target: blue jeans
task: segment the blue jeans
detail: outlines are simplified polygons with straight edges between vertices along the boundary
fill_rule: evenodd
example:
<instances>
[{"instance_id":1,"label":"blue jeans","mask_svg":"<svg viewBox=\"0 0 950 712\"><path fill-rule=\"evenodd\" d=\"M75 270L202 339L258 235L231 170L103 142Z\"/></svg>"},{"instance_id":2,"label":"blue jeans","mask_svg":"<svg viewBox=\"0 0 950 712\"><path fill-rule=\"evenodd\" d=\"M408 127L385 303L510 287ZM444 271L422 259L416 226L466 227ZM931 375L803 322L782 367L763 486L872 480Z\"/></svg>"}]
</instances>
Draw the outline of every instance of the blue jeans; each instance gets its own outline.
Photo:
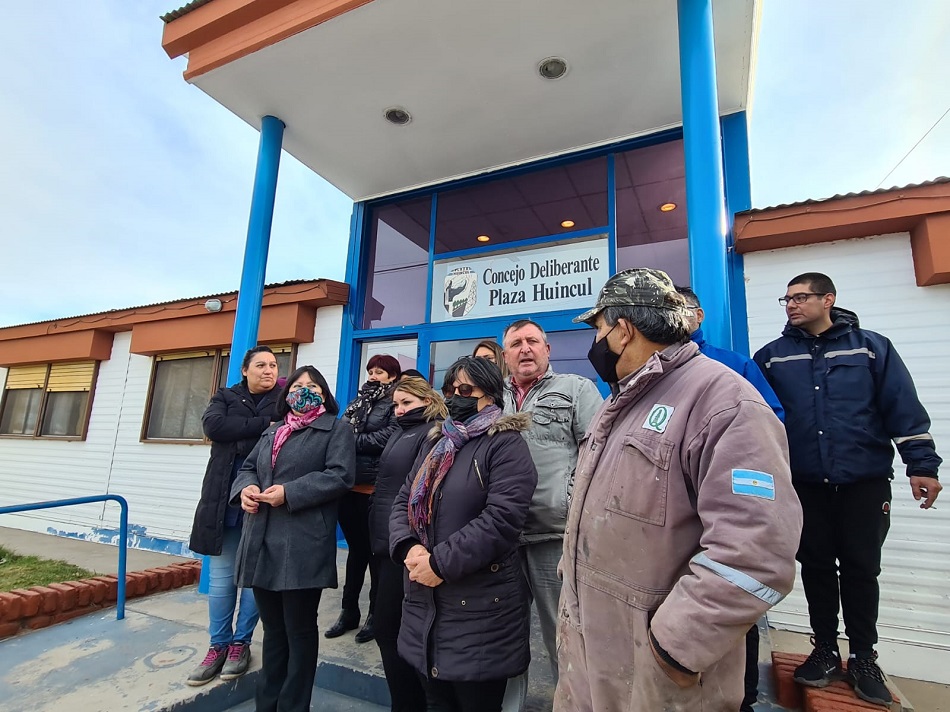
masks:
<instances>
[{"instance_id":1,"label":"blue jeans","mask_svg":"<svg viewBox=\"0 0 950 712\"><path fill-rule=\"evenodd\" d=\"M242 529L236 527L225 527L224 532L222 555L209 557L209 592L208 596L211 646L226 646L234 642L249 643L259 619L258 609L251 588L241 589L236 627L232 628L234 614L238 599L238 589L234 582L236 553Z\"/></svg>"}]
</instances>

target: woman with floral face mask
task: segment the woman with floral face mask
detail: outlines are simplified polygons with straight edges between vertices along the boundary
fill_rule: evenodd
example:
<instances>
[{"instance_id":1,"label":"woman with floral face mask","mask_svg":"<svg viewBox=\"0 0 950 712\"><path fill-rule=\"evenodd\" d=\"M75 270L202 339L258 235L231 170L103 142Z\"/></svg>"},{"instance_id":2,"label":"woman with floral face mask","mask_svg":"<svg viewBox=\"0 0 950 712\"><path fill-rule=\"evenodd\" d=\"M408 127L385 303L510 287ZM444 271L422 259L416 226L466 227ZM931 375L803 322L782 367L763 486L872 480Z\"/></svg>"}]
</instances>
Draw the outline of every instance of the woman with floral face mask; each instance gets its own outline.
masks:
<instances>
[{"instance_id":1,"label":"woman with floral face mask","mask_svg":"<svg viewBox=\"0 0 950 712\"><path fill-rule=\"evenodd\" d=\"M323 375L311 365L298 368L289 378L280 395L276 414L284 419L267 429L247 458L231 490L231 502L240 505L245 513L245 522L237 553L236 580L239 586L252 587L264 629L262 669L256 691L256 710L261 711L309 710L317 662L318 641L317 612L322 589L337 587L336 532L338 501L354 484L355 460L355 439L351 428L336 418L339 408Z\"/></svg>"}]
</instances>

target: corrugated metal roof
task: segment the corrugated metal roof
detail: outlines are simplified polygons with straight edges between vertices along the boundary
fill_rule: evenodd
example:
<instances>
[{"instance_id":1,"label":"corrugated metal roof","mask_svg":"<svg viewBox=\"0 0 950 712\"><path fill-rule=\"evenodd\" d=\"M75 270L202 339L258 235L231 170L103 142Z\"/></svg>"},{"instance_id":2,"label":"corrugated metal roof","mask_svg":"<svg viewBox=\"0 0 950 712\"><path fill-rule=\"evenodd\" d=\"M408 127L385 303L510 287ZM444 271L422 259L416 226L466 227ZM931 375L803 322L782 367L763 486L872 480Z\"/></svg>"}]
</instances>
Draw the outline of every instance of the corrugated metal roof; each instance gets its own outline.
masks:
<instances>
[{"instance_id":1,"label":"corrugated metal roof","mask_svg":"<svg viewBox=\"0 0 950 712\"><path fill-rule=\"evenodd\" d=\"M23 323L0 326L0 330L8 328L27 326L38 324L76 319L81 319L93 316L98 316L118 312L164 306L180 302L205 300L238 293L236 290L227 292L191 297L186 297L155 303L115 309L72 316L55 318ZM315 279L305 279L291 280L279 283L265 284L265 290L302 284L324 281L324 277Z\"/></svg>"},{"instance_id":2,"label":"corrugated metal roof","mask_svg":"<svg viewBox=\"0 0 950 712\"><path fill-rule=\"evenodd\" d=\"M793 207L810 205L849 198L884 194L897 191L901 191L933 185L950 183L950 177L942 176L931 180L919 183L902 186L897 186L844 194L838 194L827 198L817 199L810 199L798 202L777 205L761 208L757 208L746 211L744 214L751 214Z\"/></svg>"},{"instance_id":3,"label":"corrugated metal roof","mask_svg":"<svg viewBox=\"0 0 950 712\"><path fill-rule=\"evenodd\" d=\"M185 15L202 6L212 1L213 0L193 0L193 1L175 10L169 12L161 16L160 19L166 24Z\"/></svg>"}]
</instances>

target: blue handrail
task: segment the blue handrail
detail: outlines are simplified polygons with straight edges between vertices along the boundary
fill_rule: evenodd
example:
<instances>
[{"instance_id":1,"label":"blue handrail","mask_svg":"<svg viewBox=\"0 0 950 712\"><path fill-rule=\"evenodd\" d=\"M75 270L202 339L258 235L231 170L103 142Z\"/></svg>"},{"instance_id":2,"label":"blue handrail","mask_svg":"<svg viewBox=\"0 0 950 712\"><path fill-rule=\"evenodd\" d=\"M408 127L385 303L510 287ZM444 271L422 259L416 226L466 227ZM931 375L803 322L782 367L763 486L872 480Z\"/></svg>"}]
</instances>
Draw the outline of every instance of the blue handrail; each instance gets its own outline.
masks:
<instances>
[{"instance_id":1,"label":"blue handrail","mask_svg":"<svg viewBox=\"0 0 950 712\"><path fill-rule=\"evenodd\" d=\"M0 514L16 513L67 506L99 502L114 501L120 505L120 539L118 559L117 604L117 620L123 620L125 616L126 588L126 567L128 536L128 503L122 496L107 494L67 499L41 502L19 505L0 507Z\"/></svg>"}]
</instances>

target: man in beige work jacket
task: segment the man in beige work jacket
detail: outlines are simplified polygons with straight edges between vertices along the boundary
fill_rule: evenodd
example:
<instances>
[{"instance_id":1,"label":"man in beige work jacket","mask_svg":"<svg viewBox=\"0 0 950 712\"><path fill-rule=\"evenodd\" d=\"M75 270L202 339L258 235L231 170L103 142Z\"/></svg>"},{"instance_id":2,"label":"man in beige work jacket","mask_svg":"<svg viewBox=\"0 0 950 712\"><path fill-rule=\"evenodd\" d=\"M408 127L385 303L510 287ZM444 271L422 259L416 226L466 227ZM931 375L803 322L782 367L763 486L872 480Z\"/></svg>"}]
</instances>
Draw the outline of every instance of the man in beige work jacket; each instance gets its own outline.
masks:
<instances>
[{"instance_id":1,"label":"man in beige work jacket","mask_svg":"<svg viewBox=\"0 0 950 712\"><path fill-rule=\"evenodd\" d=\"M598 330L588 358L614 392L594 418L581 445L564 543L558 647L560 676L555 697L556 712L737 711L743 698L744 636L750 625L791 590L802 521L801 509L791 483L784 427L752 385L727 367L703 356L690 340L683 300L665 273L647 268L620 272L605 283L594 308L577 318Z\"/></svg>"}]
</instances>

